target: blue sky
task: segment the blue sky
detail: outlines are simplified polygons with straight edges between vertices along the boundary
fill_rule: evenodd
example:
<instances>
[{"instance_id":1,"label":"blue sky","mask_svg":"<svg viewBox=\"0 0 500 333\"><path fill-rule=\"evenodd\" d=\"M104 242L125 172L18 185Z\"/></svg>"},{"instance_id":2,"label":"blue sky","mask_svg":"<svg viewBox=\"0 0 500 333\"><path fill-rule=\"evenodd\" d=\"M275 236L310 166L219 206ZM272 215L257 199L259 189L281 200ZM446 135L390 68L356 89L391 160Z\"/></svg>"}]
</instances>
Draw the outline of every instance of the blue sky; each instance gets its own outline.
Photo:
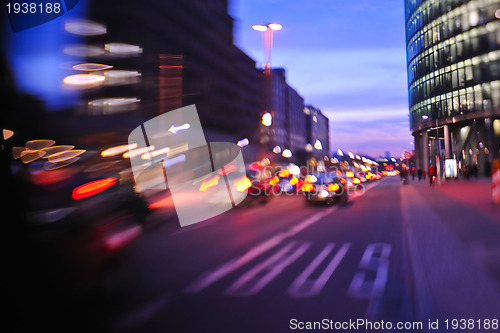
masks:
<instances>
[{"instance_id":1,"label":"blue sky","mask_svg":"<svg viewBox=\"0 0 500 333\"><path fill-rule=\"evenodd\" d=\"M230 4L230 13L235 20L235 43L261 66L264 58L262 34L252 29L251 25L273 22L283 24L283 30L275 32L271 66L286 68L288 83L302 95L307 103L320 108L330 119L331 150L341 149L376 157L390 151L394 157L412 148L412 137L409 130L404 27L404 0L233 0Z\"/></svg>"}]
</instances>

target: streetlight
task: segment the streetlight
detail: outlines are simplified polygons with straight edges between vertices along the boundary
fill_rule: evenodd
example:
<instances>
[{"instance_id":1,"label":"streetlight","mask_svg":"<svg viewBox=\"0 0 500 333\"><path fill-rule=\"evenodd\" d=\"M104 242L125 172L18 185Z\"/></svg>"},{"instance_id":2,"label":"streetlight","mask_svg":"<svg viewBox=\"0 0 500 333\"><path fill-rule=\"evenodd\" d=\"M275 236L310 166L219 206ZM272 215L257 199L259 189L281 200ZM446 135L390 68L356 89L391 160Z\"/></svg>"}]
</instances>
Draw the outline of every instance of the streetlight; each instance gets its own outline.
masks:
<instances>
[{"instance_id":1,"label":"streetlight","mask_svg":"<svg viewBox=\"0 0 500 333\"><path fill-rule=\"evenodd\" d=\"M266 154L266 143L270 143L272 147L271 132L271 128L273 120L272 109L273 111L273 105L272 98L273 92L271 72L271 56L273 40L273 31L281 30L282 26L280 24L272 23L262 25L252 25L253 29L264 33L264 54L265 58L264 69L264 84L265 88L264 105L264 113L261 122L264 127L260 127L260 132L261 154L264 155Z\"/></svg>"},{"instance_id":2,"label":"streetlight","mask_svg":"<svg viewBox=\"0 0 500 333\"><path fill-rule=\"evenodd\" d=\"M265 55L264 72L266 75L270 75L271 63L271 57L273 41L273 31L277 31L282 29L282 25L275 23L271 23L264 25L253 25L252 28L257 31L264 32L264 51Z\"/></svg>"}]
</instances>

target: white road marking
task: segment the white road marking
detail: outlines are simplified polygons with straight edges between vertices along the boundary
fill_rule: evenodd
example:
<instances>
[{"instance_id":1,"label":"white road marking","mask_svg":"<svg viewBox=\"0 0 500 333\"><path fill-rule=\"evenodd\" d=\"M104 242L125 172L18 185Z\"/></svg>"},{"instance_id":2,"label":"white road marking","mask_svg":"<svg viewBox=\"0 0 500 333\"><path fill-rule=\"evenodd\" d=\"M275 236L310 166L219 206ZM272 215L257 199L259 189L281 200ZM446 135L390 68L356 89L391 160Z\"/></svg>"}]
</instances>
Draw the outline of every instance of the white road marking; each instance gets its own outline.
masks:
<instances>
[{"instance_id":1,"label":"white road marking","mask_svg":"<svg viewBox=\"0 0 500 333\"><path fill-rule=\"evenodd\" d=\"M284 269L306 252L311 243L310 242L292 241L269 258L263 262L257 265L239 278L236 282L227 289L226 294L237 296L249 296L257 294L260 291L282 272Z\"/></svg>"},{"instance_id":2,"label":"white road marking","mask_svg":"<svg viewBox=\"0 0 500 333\"><path fill-rule=\"evenodd\" d=\"M354 298L365 299L371 299L382 295L387 281L389 265L389 258L392 247L390 244L382 243L375 243L367 246L360 263L359 267L361 270L356 273L352 281L348 291L348 295ZM368 280L366 277L368 271L372 271L376 272L376 276L374 280Z\"/></svg>"},{"instance_id":3,"label":"white road marking","mask_svg":"<svg viewBox=\"0 0 500 333\"><path fill-rule=\"evenodd\" d=\"M226 263L215 270L200 277L185 290L185 292L192 293L197 293L236 270L240 268L259 256L283 242L286 238L290 238L318 221L325 216L331 213L337 209L337 207L332 207L322 212L318 213L295 225L285 232L280 233L274 236L252 248L243 255Z\"/></svg>"},{"instance_id":4,"label":"white road marking","mask_svg":"<svg viewBox=\"0 0 500 333\"><path fill-rule=\"evenodd\" d=\"M335 246L335 243L331 242L324 248L308 266L295 280L286 293L293 297L309 297L319 295L326 284L348 251L351 245L350 243L344 243L321 274L316 280L309 278L318 267L326 258L331 253Z\"/></svg>"},{"instance_id":5,"label":"white road marking","mask_svg":"<svg viewBox=\"0 0 500 333\"><path fill-rule=\"evenodd\" d=\"M334 206L315 214L303 221L289 228L287 231L279 233L272 237L255 246L241 256L231 260L216 269L201 276L187 287L183 292L195 294L199 292L233 272L237 270L271 249L279 245L286 239L292 237L320 220L324 217L332 213L339 208L338 206ZM379 180L378 182L372 183L365 187L364 193L381 182ZM352 200L360 196L355 194L351 200Z\"/></svg>"}]
</instances>

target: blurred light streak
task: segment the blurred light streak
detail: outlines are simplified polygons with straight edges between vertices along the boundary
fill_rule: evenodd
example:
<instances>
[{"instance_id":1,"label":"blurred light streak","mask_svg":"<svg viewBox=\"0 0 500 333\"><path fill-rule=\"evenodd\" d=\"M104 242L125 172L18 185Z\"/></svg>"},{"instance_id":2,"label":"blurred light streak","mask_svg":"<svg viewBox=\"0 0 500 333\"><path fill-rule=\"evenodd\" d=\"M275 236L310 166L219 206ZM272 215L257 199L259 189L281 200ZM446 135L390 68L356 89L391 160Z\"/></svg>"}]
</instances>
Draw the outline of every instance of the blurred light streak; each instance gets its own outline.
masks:
<instances>
[{"instance_id":1,"label":"blurred light streak","mask_svg":"<svg viewBox=\"0 0 500 333\"><path fill-rule=\"evenodd\" d=\"M110 252L115 251L121 248L132 241L134 239L138 237L142 232L142 227L137 225L125 229L111 235L105 240L106 250Z\"/></svg>"},{"instance_id":2,"label":"blurred light streak","mask_svg":"<svg viewBox=\"0 0 500 333\"><path fill-rule=\"evenodd\" d=\"M113 66L109 65L94 63L82 63L84 64L80 64L72 66L72 67L74 70L83 71L98 71L102 70L109 69L113 68Z\"/></svg>"},{"instance_id":3,"label":"blurred light streak","mask_svg":"<svg viewBox=\"0 0 500 333\"><path fill-rule=\"evenodd\" d=\"M169 147L166 147L161 149L147 152L141 155L141 159L145 160L149 160L153 158L154 157L161 155L165 155L165 158L170 149Z\"/></svg>"},{"instance_id":4,"label":"blurred light streak","mask_svg":"<svg viewBox=\"0 0 500 333\"><path fill-rule=\"evenodd\" d=\"M83 45L68 45L63 48L63 53L71 56L80 57L92 57L101 55L105 53L103 49L96 46L85 45L81 44Z\"/></svg>"},{"instance_id":5,"label":"blurred light streak","mask_svg":"<svg viewBox=\"0 0 500 333\"><path fill-rule=\"evenodd\" d=\"M290 180L290 185L293 185L294 186L298 184L298 178L294 176L294 178L293 176Z\"/></svg>"},{"instance_id":6,"label":"blurred light streak","mask_svg":"<svg viewBox=\"0 0 500 333\"><path fill-rule=\"evenodd\" d=\"M71 87L77 89L85 89L90 88L97 87L103 84L105 80L105 76L90 74L76 74L65 77L62 82L68 87Z\"/></svg>"},{"instance_id":7,"label":"blurred light streak","mask_svg":"<svg viewBox=\"0 0 500 333\"><path fill-rule=\"evenodd\" d=\"M167 158L163 163L163 167L167 168L172 166L176 164L184 162L186 159L185 155L183 154L171 158Z\"/></svg>"},{"instance_id":8,"label":"blurred light streak","mask_svg":"<svg viewBox=\"0 0 500 333\"><path fill-rule=\"evenodd\" d=\"M104 157L108 157L113 156L120 155L136 148L137 148L137 144L133 143L135 144L128 144L111 147L106 149L101 152L101 156Z\"/></svg>"},{"instance_id":9,"label":"blurred light streak","mask_svg":"<svg viewBox=\"0 0 500 333\"><path fill-rule=\"evenodd\" d=\"M155 146L149 146L149 147L134 149L129 149L129 151L124 153L123 153L122 157L125 158L133 158L137 156L141 155L149 151L153 151L155 148Z\"/></svg>"},{"instance_id":10,"label":"blurred light streak","mask_svg":"<svg viewBox=\"0 0 500 333\"><path fill-rule=\"evenodd\" d=\"M44 165L45 170L49 171L50 170L54 170L62 168L67 166L79 160L81 158L79 157L73 157L75 158L68 159L61 162L46 162Z\"/></svg>"},{"instance_id":11,"label":"blurred light streak","mask_svg":"<svg viewBox=\"0 0 500 333\"><path fill-rule=\"evenodd\" d=\"M76 35L85 36L94 36L99 35L106 34L107 30L105 25L95 22L87 20L77 19L79 20L73 20L67 21L64 25L64 29L68 32Z\"/></svg>"},{"instance_id":12,"label":"blurred light streak","mask_svg":"<svg viewBox=\"0 0 500 333\"><path fill-rule=\"evenodd\" d=\"M53 155L48 158L48 161L52 163L62 162L71 159L80 155L87 151L86 150L80 149L78 150L73 150L65 151L53 154Z\"/></svg>"},{"instance_id":13,"label":"blurred light streak","mask_svg":"<svg viewBox=\"0 0 500 333\"><path fill-rule=\"evenodd\" d=\"M111 53L124 55L131 54L139 54L143 52L143 49L138 46L130 44L122 43L108 43L104 45L104 49L109 52Z\"/></svg>"},{"instance_id":14,"label":"blurred light streak","mask_svg":"<svg viewBox=\"0 0 500 333\"><path fill-rule=\"evenodd\" d=\"M81 199L89 197L99 193L116 184L116 178L106 178L87 183L80 186L74 189L72 193L72 199Z\"/></svg>"},{"instance_id":15,"label":"blurred light streak","mask_svg":"<svg viewBox=\"0 0 500 333\"><path fill-rule=\"evenodd\" d=\"M12 150L12 154L14 159L18 159L21 158L23 152L29 150L25 147L13 147Z\"/></svg>"},{"instance_id":16,"label":"blurred light streak","mask_svg":"<svg viewBox=\"0 0 500 333\"><path fill-rule=\"evenodd\" d=\"M56 142L53 140L33 140L26 142L26 144L25 145L27 149L32 150L38 150L43 149L50 146L54 144Z\"/></svg>"},{"instance_id":17,"label":"blurred light streak","mask_svg":"<svg viewBox=\"0 0 500 333\"><path fill-rule=\"evenodd\" d=\"M251 181L248 177L244 176L242 176L234 181L234 185L236 186L236 190L240 192L243 192L252 186L252 182Z\"/></svg>"},{"instance_id":18,"label":"blurred light streak","mask_svg":"<svg viewBox=\"0 0 500 333\"><path fill-rule=\"evenodd\" d=\"M45 152L40 150L30 151L32 150L26 150L28 151L23 151L21 154L21 158L22 162L26 164L32 162L45 155Z\"/></svg>"},{"instance_id":19,"label":"blurred light streak","mask_svg":"<svg viewBox=\"0 0 500 333\"><path fill-rule=\"evenodd\" d=\"M219 174L209 179L203 180L201 185L200 186L199 191L207 191L207 189L208 189L217 185L218 185L220 178Z\"/></svg>"},{"instance_id":20,"label":"blurred light streak","mask_svg":"<svg viewBox=\"0 0 500 333\"><path fill-rule=\"evenodd\" d=\"M237 170L237 166L232 164L229 164L224 166L222 170L221 168L218 172L219 175L226 175Z\"/></svg>"},{"instance_id":21,"label":"blurred light streak","mask_svg":"<svg viewBox=\"0 0 500 333\"><path fill-rule=\"evenodd\" d=\"M46 154L42 157L45 158L49 158L56 154L68 151L74 148L75 148L75 146L69 145L62 145L58 146L54 146L45 148L43 150Z\"/></svg>"}]
</instances>

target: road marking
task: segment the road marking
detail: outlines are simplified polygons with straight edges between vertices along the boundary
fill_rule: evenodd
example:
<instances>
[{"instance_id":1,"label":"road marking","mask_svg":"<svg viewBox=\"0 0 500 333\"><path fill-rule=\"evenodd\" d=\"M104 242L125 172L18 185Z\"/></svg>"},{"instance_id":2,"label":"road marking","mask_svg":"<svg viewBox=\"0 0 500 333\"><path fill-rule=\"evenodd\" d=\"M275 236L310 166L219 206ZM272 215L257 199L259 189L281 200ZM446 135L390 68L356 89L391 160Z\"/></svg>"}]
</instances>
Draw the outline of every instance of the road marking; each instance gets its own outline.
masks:
<instances>
[{"instance_id":1,"label":"road marking","mask_svg":"<svg viewBox=\"0 0 500 333\"><path fill-rule=\"evenodd\" d=\"M257 294L260 291L282 272L285 268L291 264L303 254L307 251L311 243L310 242L296 241L292 241L265 261L257 265L239 278L236 282L227 289L226 294L236 296L249 296Z\"/></svg>"},{"instance_id":2,"label":"road marking","mask_svg":"<svg viewBox=\"0 0 500 333\"><path fill-rule=\"evenodd\" d=\"M335 246L335 243L330 242L316 257L300 275L295 280L286 293L293 297L310 297L320 294L327 282L349 250L351 243L344 243L321 274L316 280L309 278L318 267L326 258L331 253Z\"/></svg>"},{"instance_id":3,"label":"road marking","mask_svg":"<svg viewBox=\"0 0 500 333\"><path fill-rule=\"evenodd\" d=\"M384 290L388 278L389 258L392 247L390 244L382 243L376 243L368 245L364 253L359 266L361 270L356 273L352 281L348 291L348 295L354 298L363 299L370 299L381 296ZM374 280L367 279L367 274L369 271L376 272L376 276Z\"/></svg>"},{"instance_id":4,"label":"road marking","mask_svg":"<svg viewBox=\"0 0 500 333\"><path fill-rule=\"evenodd\" d=\"M200 292L209 286L242 267L271 249L279 245L286 239L294 236L317 222L326 216L338 209L338 206L334 206L315 214L303 221L289 228L287 231L279 233L272 237L255 246L241 256L233 259L229 261L213 271L204 274L197 279L186 288L184 292L193 294ZM368 185L363 193L380 183L379 181ZM353 199L357 197L360 195L355 195Z\"/></svg>"},{"instance_id":5,"label":"road marking","mask_svg":"<svg viewBox=\"0 0 500 333\"><path fill-rule=\"evenodd\" d=\"M211 272L203 275L186 288L185 292L190 293L196 293L201 291L212 284L248 263L269 250L282 243L284 240L293 236L315 223L325 216L335 211L338 207L331 207L324 211L316 214L297 224L290 228L286 232L282 232L255 246L248 251L243 255L237 258L233 259Z\"/></svg>"}]
</instances>

